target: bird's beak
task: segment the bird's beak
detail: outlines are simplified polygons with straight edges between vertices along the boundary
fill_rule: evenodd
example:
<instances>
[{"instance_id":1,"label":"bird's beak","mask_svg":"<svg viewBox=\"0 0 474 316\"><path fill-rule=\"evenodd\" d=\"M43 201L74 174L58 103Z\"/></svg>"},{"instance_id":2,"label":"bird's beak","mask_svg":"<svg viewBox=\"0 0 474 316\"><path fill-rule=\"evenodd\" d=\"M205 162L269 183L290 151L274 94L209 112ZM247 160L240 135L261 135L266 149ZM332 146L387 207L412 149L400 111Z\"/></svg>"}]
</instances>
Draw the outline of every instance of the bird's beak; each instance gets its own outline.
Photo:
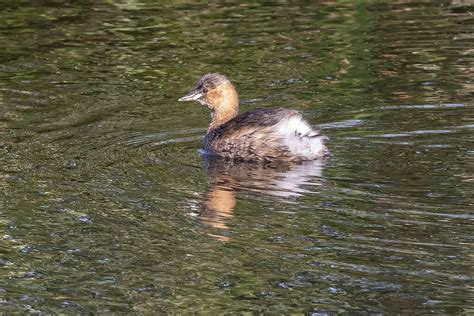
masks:
<instances>
[{"instance_id":1,"label":"bird's beak","mask_svg":"<svg viewBox=\"0 0 474 316\"><path fill-rule=\"evenodd\" d=\"M203 96L203 95L200 91L196 90L193 90L188 93L188 94L184 96L177 100L180 101L193 101L197 100Z\"/></svg>"}]
</instances>

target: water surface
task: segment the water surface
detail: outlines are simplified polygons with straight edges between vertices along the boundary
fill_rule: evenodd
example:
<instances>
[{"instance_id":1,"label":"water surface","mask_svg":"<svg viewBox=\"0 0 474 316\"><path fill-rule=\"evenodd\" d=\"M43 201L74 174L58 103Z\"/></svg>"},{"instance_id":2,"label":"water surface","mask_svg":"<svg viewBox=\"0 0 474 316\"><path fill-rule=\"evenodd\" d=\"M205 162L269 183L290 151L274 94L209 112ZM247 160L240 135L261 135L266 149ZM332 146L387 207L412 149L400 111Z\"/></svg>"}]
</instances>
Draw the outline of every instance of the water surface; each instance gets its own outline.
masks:
<instances>
[{"instance_id":1,"label":"water surface","mask_svg":"<svg viewBox=\"0 0 474 316\"><path fill-rule=\"evenodd\" d=\"M473 7L470 1L332 1L189 3L185 1L101 1L90 3L44 0L40 1L3 1L0 5L0 179L1 278L0 283L0 307L5 312L79 313L115 312L216 314L238 312L300 314L350 312L405 313L473 313L473 168L474 162ZM200 105L177 103L201 74L216 70L230 77L240 93L242 110L282 106L301 110L310 122L330 137L331 158L324 163L283 166L265 166L203 159L198 150L210 116Z\"/></svg>"}]
</instances>

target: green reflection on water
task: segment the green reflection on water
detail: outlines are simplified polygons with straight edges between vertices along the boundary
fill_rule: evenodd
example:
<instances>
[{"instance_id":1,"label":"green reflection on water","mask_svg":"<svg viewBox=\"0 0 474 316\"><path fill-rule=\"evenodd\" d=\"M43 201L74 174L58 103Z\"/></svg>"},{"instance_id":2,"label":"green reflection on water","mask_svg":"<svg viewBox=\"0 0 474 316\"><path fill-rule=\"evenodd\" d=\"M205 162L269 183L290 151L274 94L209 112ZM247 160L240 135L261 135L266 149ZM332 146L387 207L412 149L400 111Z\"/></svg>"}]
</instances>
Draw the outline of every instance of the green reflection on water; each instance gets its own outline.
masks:
<instances>
[{"instance_id":1,"label":"green reflection on water","mask_svg":"<svg viewBox=\"0 0 474 316\"><path fill-rule=\"evenodd\" d=\"M460 2L323 1L319 2L201 2L107 1L83 4L70 1L1 2L0 7L0 139L1 191L0 210L2 278L0 282L0 303L6 312L200 312L204 314L230 312L308 313L312 311L350 311L401 313L471 313L472 198L472 32L471 7ZM244 110L260 107L283 106L302 110L311 122L324 125L333 156L325 166L272 168L248 165L208 164L196 153L209 120L206 110L196 105L181 105L175 101L203 72L222 71L236 83Z\"/></svg>"}]
</instances>

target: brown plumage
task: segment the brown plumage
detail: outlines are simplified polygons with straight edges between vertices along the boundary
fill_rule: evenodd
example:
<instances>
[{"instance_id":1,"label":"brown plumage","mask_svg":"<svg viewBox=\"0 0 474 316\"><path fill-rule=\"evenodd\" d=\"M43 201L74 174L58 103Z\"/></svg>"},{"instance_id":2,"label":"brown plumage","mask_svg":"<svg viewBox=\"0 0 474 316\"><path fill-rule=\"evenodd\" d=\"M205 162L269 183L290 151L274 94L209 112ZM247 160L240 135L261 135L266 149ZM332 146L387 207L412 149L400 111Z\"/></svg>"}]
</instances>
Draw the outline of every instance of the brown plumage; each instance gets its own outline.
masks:
<instances>
[{"instance_id":1,"label":"brown plumage","mask_svg":"<svg viewBox=\"0 0 474 316\"><path fill-rule=\"evenodd\" d=\"M234 87L225 76L215 73L210 73L201 77L194 88L185 96L178 101L197 101L211 109L211 122L204 140L203 149L209 154L235 159L250 161L299 161L319 159L329 154L324 142L328 139L309 126L299 111L288 109L260 109L242 114L237 117L239 104L238 95Z\"/></svg>"}]
</instances>

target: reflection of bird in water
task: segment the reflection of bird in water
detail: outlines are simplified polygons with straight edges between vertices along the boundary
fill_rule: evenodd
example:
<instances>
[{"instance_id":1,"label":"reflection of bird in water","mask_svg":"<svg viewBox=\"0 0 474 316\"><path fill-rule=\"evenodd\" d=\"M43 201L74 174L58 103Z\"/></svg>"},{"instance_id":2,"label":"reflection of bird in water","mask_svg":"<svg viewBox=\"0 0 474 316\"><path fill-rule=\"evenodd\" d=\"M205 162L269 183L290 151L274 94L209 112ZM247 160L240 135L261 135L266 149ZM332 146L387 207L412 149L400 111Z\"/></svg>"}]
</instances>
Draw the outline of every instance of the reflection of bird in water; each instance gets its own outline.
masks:
<instances>
[{"instance_id":1,"label":"reflection of bird in water","mask_svg":"<svg viewBox=\"0 0 474 316\"><path fill-rule=\"evenodd\" d=\"M233 161L210 155L203 155L205 165L209 175L209 188L199 216L201 222L213 228L227 230L226 220L233 216L233 210L236 205L236 193L248 193L274 197L286 203L294 201L298 196L311 191L302 186L322 185L322 174L324 162L320 160L306 162L299 164L277 164L267 165ZM209 234L222 240L228 240L228 236Z\"/></svg>"},{"instance_id":2,"label":"reflection of bird in water","mask_svg":"<svg viewBox=\"0 0 474 316\"><path fill-rule=\"evenodd\" d=\"M194 88L185 96L178 101L197 101L211 109L212 120L204 140L203 148L208 154L248 161L304 161L318 159L328 155L328 151L325 145L326 137L310 126L299 111L288 109L260 109L238 115L239 102L237 92L231 83L225 76L215 73L210 73L201 77Z\"/></svg>"}]
</instances>

